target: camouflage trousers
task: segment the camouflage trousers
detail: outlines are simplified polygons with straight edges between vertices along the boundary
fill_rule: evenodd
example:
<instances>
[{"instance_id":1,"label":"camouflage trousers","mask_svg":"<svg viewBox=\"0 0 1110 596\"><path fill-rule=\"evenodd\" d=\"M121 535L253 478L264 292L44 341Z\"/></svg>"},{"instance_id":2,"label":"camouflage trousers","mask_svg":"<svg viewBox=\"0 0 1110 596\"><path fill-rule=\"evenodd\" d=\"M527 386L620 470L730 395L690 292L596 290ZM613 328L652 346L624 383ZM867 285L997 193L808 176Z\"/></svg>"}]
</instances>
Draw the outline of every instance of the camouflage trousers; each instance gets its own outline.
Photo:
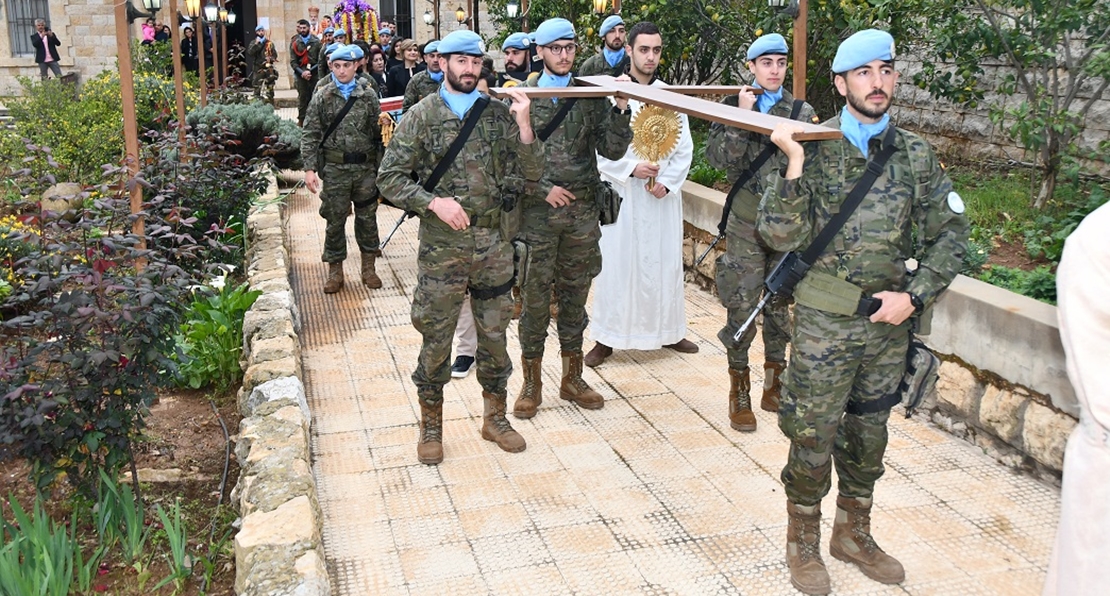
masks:
<instances>
[{"instance_id":1,"label":"camouflage trousers","mask_svg":"<svg viewBox=\"0 0 1110 596\"><path fill-rule=\"evenodd\" d=\"M378 192L376 186L376 170L371 164L350 165L326 164L320 174L323 181L319 214L326 222L324 245L322 260L328 263L341 263L347 258L346 221L351 213L353 204L355 239L361 253L380 254L378 229L376 218Z\"/></svg>"},{"instance_id":2,"label":"camouflage trousers","mask_svg":"<svg viewBox=\"0 0 1110 596\"><path fill-rule=\"evenodd\" d=\"M522 238L531 245L532 254L527 283L522 289L523 307L520 318L519 337L524 358L541 358L551 317L550 310L553 286L558 300L557 330L562 351L581 351L588 318L585 307L591 283L601 270L600 235L597 206L591 196L580 196L568 206L555 208L542 201L525 203Z\"/></svg>"},{"instance_id":3,"label":"camouflage trousers","mask_svg":"<svg viewBox=\"0 0 1110 596\"><path fill-rule=\"evenodd\" d=\"M264 68L255 70L252 76L252 85L255 98L262 98L268 103L272 105L274 104L275 85L277 77L276 71L272 68Z\"/></svg>"},{"instance_id":4,"label":"camouflage trousers","mask_svg":"<svg viewBox=\"0 0 1110 596\"><path fill-rule=\"evenodd\" d=\"M762 297L764 280L783 254L768 248L757 232L754 224L732 214L729 219L726 230L727 251L716 261L716 282L720 301L727 310L727 325L719 331L718 337L725 347L730 368L739 370L749 366L748 351L757 331L754 325L743 335L739 348L733 348L732 337L751 313ZM765 361L784 362L789 336L789 298L775 298L768 303L763 311L762 333Z\"/></svg>"},{"instance_id":5,"label":"camouflage trousers","mask_svg":"<svg viewBox=\"0 0 1110 596\"><path fill-rule=\"evenodd\" d=\"M806 506L816 505L830 491L832 462L836 466L839 495L851 497L871 497L875 483L884 473L883 458L888 439L887 428L889 410L859 415L844 412L848 402L864 403L878 399L895 392L904 373L909 337L909 321L895 327L885 323L872 323L863 317L835 315L796 304L790 361L785 373L779 415L779 427L791 442L788 460L780 475L789 501Z\"/></svg>"},{"instance_id":6,"label":"camouflage trousers","mask_svg":"<svg viewBox=\"0 0 1110 596\"><path fill-rule=\"evenodd\" d=\"M411 310L411 319L416 330L421 333L423 340L416 368L411 377L417 387L419 399L428 406L442 402L444 385L451 380L449 363L454 333L467 289L489 290L507 283L514 275L513 249L510 243L502 241L498 230L474 227L461 231L450 231L439 225L421 223L421 240L418 251L418 277ZM513 305L512 293L507 290L497 297L481 299L471 294L471 307L477 332L477 378L484 391L505 396L513 367L507 351L507 330L511 320Z\"/></svg>"}]
</instances>

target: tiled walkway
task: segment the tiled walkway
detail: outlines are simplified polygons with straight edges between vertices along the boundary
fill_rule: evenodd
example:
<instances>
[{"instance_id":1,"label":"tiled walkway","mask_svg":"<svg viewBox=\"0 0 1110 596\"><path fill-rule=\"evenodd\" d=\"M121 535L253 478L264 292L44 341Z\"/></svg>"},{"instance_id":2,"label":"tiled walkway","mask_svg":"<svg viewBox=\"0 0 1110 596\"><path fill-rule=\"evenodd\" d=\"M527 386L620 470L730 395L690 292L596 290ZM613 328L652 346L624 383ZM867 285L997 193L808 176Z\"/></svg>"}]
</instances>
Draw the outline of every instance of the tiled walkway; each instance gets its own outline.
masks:
<instances>
[{"instance_id":1,"label":"tiled walkway","mask_svg":"<svg viewBox=\"0 0 1110 596\"><path fill-rule=\"evenodd\" d=\"M785 500L778 477L788 449L772 415L758 411L759 431L740 435L728 427L726 359L715 337L725 313L712 295L688 285L689 337L702 348L696 356L668 352L620 352L585 378L608 399L602 411L582 411L556 397L561 364L550 355L544 362L545 401L535 419L511 422L529 442L525 453L507 454L479 437L482 403L474 375L446 387L445 461L437 467L416 463L418 405L410 376L421 342L408 317L414 283L417 221L406 221L378 263L385 287L370 293L357 282L358 254L351 237L346 290L330 297L321 292L326 267L319 260L324 224L316 214L318 199L302 191L292 197L290 228L294 287L303 323L304 371L313 420L313 460L323 512L326 558L335 593L350 596L409 594L599 594L794 594L784 562ZM836 594L1039 594L1059 511L1059 491L1002 467L973 447L922 421L892 416L886 475L878 484L873 525L879 543L905 563L908 579L900 586L881 586L824 552ZM384 238L400 213L382 207L378 222ZM825 501L824 540L830 536L834 494ZM510 399L520 390L520 372L509 381ZM515 326L510 336L510 354L519 355ZM558 354L554 338L548 338L547 354Z\"/></svg>"}]
</instances>

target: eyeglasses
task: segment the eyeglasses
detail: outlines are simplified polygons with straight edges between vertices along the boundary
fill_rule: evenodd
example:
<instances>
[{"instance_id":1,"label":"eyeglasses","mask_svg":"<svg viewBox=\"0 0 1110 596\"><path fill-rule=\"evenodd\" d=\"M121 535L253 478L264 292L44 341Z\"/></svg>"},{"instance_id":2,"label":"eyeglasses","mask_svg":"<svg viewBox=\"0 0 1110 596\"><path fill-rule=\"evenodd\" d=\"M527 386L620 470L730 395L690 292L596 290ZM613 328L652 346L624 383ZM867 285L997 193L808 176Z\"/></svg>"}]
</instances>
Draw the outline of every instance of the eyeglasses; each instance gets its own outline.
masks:
<instances>
[{"instance_id":1,"label":"eyeglasses","mask_svg":"<svg viewBox=\"0 0 1110 596\"><path fill-rule=\"evenodd\" d=\"M567 55L575 53L578 46L574 43L563 45L548 45L544 47L556 54L567 54Z\"/></svg>"}]
</instances>

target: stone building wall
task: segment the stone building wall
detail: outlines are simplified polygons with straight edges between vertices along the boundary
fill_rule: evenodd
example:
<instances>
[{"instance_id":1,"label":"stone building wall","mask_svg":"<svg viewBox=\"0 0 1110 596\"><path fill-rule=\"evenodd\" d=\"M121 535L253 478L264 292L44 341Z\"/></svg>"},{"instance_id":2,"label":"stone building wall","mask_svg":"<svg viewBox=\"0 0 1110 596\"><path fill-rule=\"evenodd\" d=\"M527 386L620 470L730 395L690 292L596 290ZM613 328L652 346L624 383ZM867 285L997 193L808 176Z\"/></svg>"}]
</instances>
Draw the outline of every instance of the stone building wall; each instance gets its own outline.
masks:
<instances>
[{"instance_id":1,"label":"stone building wall","mask_svg":"<svg viewBox=\"0 0 1110 596\"><path fill-rule=\"evenodd\" d=\"M1008 109L1018 106L1023 100L1022 95L1003 96L993 92L986 95L978 109L969 109L932 96L928 91L917 88L913 83L913 75L921 71L922 61L912 56L899 57L898 66L901 76L895 92L895 105L891 112L892 118L899 125L922 134L943 154L958 155L963 158L1013 160L1031 163L1035 159L1006 134L1006 125L996 125L991 121L989 106L1001 100ZM1073 141L1080 155L1087 156L1086 165L1090 170L1110 177L1110 161L1106 152L1099 152L1099 144L1110 140L1110 98L1099 97L1087 115L1085 130ZM983 65L989 88L994 89L1012 70L998 63L985 63ZM1077 95L1076 107L1084 105L1097 89L1097 84L1090 83L1084 86Z\"/></svg>"}]
</instances>

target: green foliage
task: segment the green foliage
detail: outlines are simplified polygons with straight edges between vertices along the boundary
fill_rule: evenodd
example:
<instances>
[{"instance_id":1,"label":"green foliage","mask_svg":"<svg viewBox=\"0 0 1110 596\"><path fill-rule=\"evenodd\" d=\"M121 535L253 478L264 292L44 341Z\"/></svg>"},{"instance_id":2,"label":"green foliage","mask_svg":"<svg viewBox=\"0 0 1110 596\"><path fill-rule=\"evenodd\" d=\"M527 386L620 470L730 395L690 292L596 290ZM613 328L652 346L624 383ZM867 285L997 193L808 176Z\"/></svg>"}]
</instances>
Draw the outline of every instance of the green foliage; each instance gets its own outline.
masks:
<instances>
[{"instance_id":1,"label":"green foliage","mask_svg":"<svg viewBox=\"0 0 1110 596\"><path fill-rule=\"evenodd\" d=\"M972 238L987 244L996 236L1009 240L1020 237L1024 229L1035 220L1037 213L1029 204L1032 171L1028 169L1014 168L1006 170L993 170L975 167L951 167L948 171L954 187L963 199L967 208L966 213L972 227Z\"/></svg>"},{"instance_id":2,"label":"green foliage","mask_svg":"<svg viewBox=\"0 0 1110 596\"><path fill-rule=\"evenodd\" d=\"M695 147L691 167L688 178L697 183L712 188L719 182L726 179L726 173L712 166L705 156L707 132L708 128L703 122L691 121L692 134Z\"/></svg>"},{"instance_id":3,"label":"green foliage","mask_svg":"<svg viewBox=\"0 0 1110 596\"><path fill-rule=\"evenodd\" d=\"M1039 0L938 0L929 12L930 39L922 70L913 77L916 84L934 95L974 108L985 102L995 123L1006 128L1011 137L1033 154L1043 173L1040 189L1031 202L1037 209L1046 205L1055 193L1057 177L1077 151L1072 142L1082 130L1088 113L1110 83L1110 13L1104 0L1078 0L1067 2L1043 2ZM1001 62L1009 71L997 89L989 89L983 65ZM1017 94L1021 101L1007 100Z\"/></svg>"},{"instance_id":4,"label":"green foliage","mask_svg":"<svg viewBox=\"0 0 1110 596\"><path fill-rule=\"evenodd\" d=\"M233 288L221 275L212 286L218 291L214 294L205 289L200 291L189 308L186 320L174 338L183 357L179 372L179 382L192 388L213 387L221 393L241 378L242 372L239 363L242 346L242 327L244 315L261 293L257 291L250 291L246 283Z\"/></svg>"},{"instance_id":5,"label":"green foliage","mask_svg":"<svg viewBox=\"0 0 1110 596\"><path fill-rule=\"evenodd\" d=\"M188 528L182 517L181 505L180 501L175 501L170 514L166 512L160 504L156 506L156 513L163 527L163 532L169 547L169 552L167 558L170 568L170 573L151 589L155 591L172 582L175 587L174 593L179 593L184 587L185 580L191 575L193 566L192 559L187 553L188 542L187 538Z\"/></svg>"},{"instance_id":6,"label":"green foliage","mask_svg":"<svg viewBox=\"0 0 1110 596\"><path fill-rule=\"evenodd\" d=\"M1024 236L1026 249L1032 258L1043 257L1056 263L1060 261L1063 251L1065 240L1078 226L1086 216L1110 200L1110 194L1104 188L1096 186L1092 191L1085 203L1074 207L1067 211L1060 218L1049 214L1040 215L1032 228L1025 230Z\"/></svg>"},{"instance_id":7,"label":"green foliage","mask_svg":"<svg viewBox=\"0 0 1110 596\"><path fill-rule=\"evenodd\" d=\"M968 249L964 257L960 273L967 276L975 277L979 277L989 258L990 252L990 246L989 242L981 242L972 237L968 243Z\"/></svg>"},{"instance_id":8,"label":"green foliage","mask_svg":"<svg viewBox=\"0 0 1110 596\"><path fill-rule=\"evenodd\" d=\"M145 238L133 234L128 198L104 185L95 200L80 208L76 222L46 218L34 199L48 180L29 178L23 172L18 182L29 198L15 207L32 218L39 241L19 265L20 284L1 306L17 315L3 321L5 340L0 350L0 439L4 454L24 456L33 464L33 476L39 488L47 488L62 474L84 494L93 495L101 468L113 474L130 459L131 441L142 428L145 409L165 371L174 371L172 331L180 324L180 304L207 267L198 257L196 246L207 238L181 226L180 210L156 201L147 204ZM109 171L117 182L126 174L117 169Z\"/></svg>"},{"instance_id":9,"label":"green foliage","mask_svg":"<svg viewBox=\"0 0 1110 596\"><path fill-rule=\"evenodd\" d=\"M81 547L75 536L76 518L68 526L64 523L56 523L47 515L40 498L36 500L29 515L14 497L9 497L9 503L15 523L5 519L0 534L0 596L67 596L74 581L75 565L80 566L84 574L87 570Z\"/></svg>"},{"instance_id":10,"label":"green foliage","mask_svg":"<svg viewBox=\"0 0 1110 596\"><path fill-rule=\"evenodd\" d=\"M1049 266L1044 265L1030 271L1001 266L994 266L984 269L978 278L983 281L1050 304L1056 304L1056 290L1055 273Z\"/></svg>"},{"instance_id":11,"label":"green foliage","mask_svg":"<svg viewBox=\"0 0 1110 596\"><path fill-rule=\"evenodd\" d=\"M186 120L189 125L209 131L214 131L235 141L228 144L228 150L249 159L264 156L272 156L278 159L280 167L289 167L299 155L301 129L292 121L279 117L271 106L258 100L251 103L210 103L205 107L194 110L187 115Z\"/></svg>"},{"instance_id":12,"label":"green foliage","mask_svg":"<svg viewBox=\"0 0 1110 596\"><path fill-rule=\"evenodd\" d=\"M126 563L131 566L140 560L151 533L151 526L146 524L145 511L142 502L136 498L129 483L120 484L104 470L100 470L100 488L95 519L102 546L108 551L117 544Z\"/></svg>"}]
</instances>

